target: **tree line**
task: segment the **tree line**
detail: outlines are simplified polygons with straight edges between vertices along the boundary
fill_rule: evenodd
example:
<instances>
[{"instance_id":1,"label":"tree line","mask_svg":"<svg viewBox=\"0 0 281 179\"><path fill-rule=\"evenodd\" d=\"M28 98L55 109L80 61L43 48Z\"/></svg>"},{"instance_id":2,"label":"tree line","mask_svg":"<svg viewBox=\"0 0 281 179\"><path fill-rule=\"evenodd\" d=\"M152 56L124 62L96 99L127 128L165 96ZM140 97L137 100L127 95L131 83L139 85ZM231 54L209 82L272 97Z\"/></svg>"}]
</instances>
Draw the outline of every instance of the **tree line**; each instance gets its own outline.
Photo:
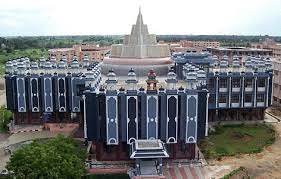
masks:
<instances>
[{"instance_id":1,"label":"tree line","mask_svg":"<svg viewBox=\"0 0 281 179\"><path fill-rule=\"evenodd\" d=\"M14 50L21 50L33 48L39 49L46 48L44 49L70 47L75 44L84 44L82 43L98 44L101 46L108 46L112 44L118 44L123 42L123 36L119 35L89 35L87 36L39 36L17 37L5 37L0 38L1 51L5 50L7 52L11 52ZM277 42L281 42L281 36L251 36L229 35L157 35L157 41L174 42L182 40L201 41L219 41L222 45L233 46L242 45L246 46L247 44L256 42L260 42L268 38L272 38Z\"/></svg>"}]
</instances>

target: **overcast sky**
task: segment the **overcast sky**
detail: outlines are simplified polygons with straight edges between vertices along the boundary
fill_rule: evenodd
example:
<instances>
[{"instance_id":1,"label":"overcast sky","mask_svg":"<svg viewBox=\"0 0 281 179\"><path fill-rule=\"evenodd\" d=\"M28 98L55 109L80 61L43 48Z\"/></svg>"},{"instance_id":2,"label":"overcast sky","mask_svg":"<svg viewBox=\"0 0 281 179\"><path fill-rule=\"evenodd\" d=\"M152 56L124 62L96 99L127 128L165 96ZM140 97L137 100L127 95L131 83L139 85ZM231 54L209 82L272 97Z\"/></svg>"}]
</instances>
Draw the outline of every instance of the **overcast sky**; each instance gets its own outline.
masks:
<instances>
[{"instance_id":1,"label":"overcast sky","mask_svg":"<svg viewBox=\"0 0 281 179\"><path fill-rule=\"evenodd\" d=\"M131 25L135 23L137 17L139 5L141 7L144 21L148 26L150 33L159 34L191 34L196 35L200 34L237 35L281 35L281 0L43 0L0 0L0 36L23 35L114 35L116 34L121 35L130 33Z\"/></svg>"}]
</instances>

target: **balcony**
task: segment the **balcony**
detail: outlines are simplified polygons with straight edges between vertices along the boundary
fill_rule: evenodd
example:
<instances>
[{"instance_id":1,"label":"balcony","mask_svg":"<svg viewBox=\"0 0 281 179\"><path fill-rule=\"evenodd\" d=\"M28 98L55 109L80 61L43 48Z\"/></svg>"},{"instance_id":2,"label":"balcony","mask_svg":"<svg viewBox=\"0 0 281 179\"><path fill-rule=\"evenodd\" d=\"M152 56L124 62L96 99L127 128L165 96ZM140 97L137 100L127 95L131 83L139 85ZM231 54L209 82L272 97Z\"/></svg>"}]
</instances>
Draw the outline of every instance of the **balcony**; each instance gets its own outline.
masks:
<instances>
[{"instance_id":1,"label":"balcony","mask_svg":"<svg viewBox=\"0 0 281 179\"><path fill-rule=\"evenodd\" d=\"M212 109L216 108L216 104L214 103L209 103L208 106L209 109Z\"/></svg>"},{"instance_id":2,"label":"balcony","mask_svg":"<svg viewBox=\"0 0 281 179\"><path fill-rule=\"evenodd\" d=\"M253 88L251 87L245 87L245 92L252 92L253 90Z\"/></svg>"},{"instance_id":3,"label":"balcony","mask_svg":"<svg viewBox=\"0 0 281 179\"><path fill-rule=\"evenodd\" d=\"M253 106L252 102L245 102L244 105L244 107L252 107Z\"/></svg>"},{"instance_id":4,"label":"balcony","mask_svg":"<svg viewBox=\"0 0 281 179\"><path fill-rule=\"evenodd\" d=\"M265 87L258 87L257 91L258 89L258 92L265 92Z\"/></svg>"},{"instance_id":5,"label":"balcony","mask_svg":"<svg viewBox=\"0 0 281 179\"><path fill-rule=\"evenodd\" d=\"M264 107L265 106L265 102L257 102L257 107Z\"/></svg>"},{"instance_id":6,"label":"balcony","mask_svg":"<svg viewBox=\"0 0 281 179\"><path fill-rule=\"evenodd\" d=\"M223 108L227 107L227 103L219 103L219 107L222 108Z\"/></svg>"},{"instance_id":7,"label":"balcony","mask_svg":"<svg viewBox=\"0 0 281 179\"><path fill-rule=\"evenodd\" d=\"M240 87L233 87L232 90L232 92L240 92Z\"/></svg>"},{"instance_id":8,"label":"balcony","mask_svg":"<svg viewBox=\"0 0 281 179\"><path fill-rule=\"evenodd\" d=\"M231 103L231 107L238 108L236 107L240 107L240 103Z\"/></svg>"},{"instance_id":9,"label":"balcony","mask_svg":"<svg viewBox=\"0 0 281 179\"><path fill-rule=\"evenodd\" d=\"M227 88L219 88L219 92L227 92L228 91Z\"/></svg>"}]
</instances>

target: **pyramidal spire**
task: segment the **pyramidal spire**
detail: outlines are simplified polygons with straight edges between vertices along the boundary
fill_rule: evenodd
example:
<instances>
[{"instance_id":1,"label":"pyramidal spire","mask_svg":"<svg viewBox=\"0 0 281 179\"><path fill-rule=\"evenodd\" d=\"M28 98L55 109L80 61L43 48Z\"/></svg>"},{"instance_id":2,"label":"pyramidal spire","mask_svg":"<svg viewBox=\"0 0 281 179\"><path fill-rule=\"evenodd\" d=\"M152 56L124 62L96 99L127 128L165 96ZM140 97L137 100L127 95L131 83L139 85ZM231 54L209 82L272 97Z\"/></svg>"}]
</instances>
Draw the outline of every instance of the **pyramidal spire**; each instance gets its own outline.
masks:
<instances>
[{"instance_id":1,"label":"pyramidal spire","mask_svg":"<svg viewBox=\"0 0 281 179\"><path fill-rule=\"evenodd\" d=\"M139 26L143 25L143 20L141 10L141 6L139 6L139 13L137 19L136 25L141 25Z\"/></svg>"},{"instance_id":2,"label":"pyramidal spire","mask_svg":"<svg viewBox=\"0 0 281 179\"><path fill-rule=\"evenodd\" d=\"M136 27L137 40L138 38L137 43L138 45L142 45L143 43L143 35L142 37L143 25L144 25L143 22L141 11L141 7L139 7L139 13L137 18Z\"/></svg>"}]
</instances>

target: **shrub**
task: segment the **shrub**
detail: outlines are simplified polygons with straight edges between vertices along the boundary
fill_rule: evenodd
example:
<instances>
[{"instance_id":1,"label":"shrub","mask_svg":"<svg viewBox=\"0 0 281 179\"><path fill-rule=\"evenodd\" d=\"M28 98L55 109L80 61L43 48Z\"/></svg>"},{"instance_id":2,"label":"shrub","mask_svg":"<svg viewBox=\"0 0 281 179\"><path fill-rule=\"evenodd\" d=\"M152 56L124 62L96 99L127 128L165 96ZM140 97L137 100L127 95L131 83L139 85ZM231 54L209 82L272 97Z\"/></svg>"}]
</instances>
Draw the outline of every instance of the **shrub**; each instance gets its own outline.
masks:
<instances>
[{"instance_id":1,"label":"shrub","mask_svg":"<svg viewBox=\"0 0 281 179\"><path fill-rule=\"evenodd\" d=\"M222 179L229 179L233 176L239 174L241 172L245 172L245 175L247 175L242 177L245 178L250 178L247 173L247 171L245 167L240 166L240 167L232 171L228 174L221 178Z\"/></svg>"},{"instance_id":2,"label":"shrub","mask_svg":"<svg viewBox=\"0 0 281 179\"><path fill-rule=\"evenodd\" d=\"M6 167L9 171L13 173L14 177L19 178L79 178L85 174L85 167L84 163L86 156L86 151L79 148L77 142L70 138L60 135L55 138L43 143L36 142L36 141L17 150L12 154L9 162Z\"/></svg>"},{"instance_id":3,"label":"shrub","mask_svg":"<svg viewBox=\"0 0 281 179\"><path fill-rule=\"evenodd\" d=\"M7 126L10 122L12 119L12 112L8 110L3 106L1 107L0 108L0 131L6 131L8 130L8 126Z\"/></svg>"}]
</instances>

